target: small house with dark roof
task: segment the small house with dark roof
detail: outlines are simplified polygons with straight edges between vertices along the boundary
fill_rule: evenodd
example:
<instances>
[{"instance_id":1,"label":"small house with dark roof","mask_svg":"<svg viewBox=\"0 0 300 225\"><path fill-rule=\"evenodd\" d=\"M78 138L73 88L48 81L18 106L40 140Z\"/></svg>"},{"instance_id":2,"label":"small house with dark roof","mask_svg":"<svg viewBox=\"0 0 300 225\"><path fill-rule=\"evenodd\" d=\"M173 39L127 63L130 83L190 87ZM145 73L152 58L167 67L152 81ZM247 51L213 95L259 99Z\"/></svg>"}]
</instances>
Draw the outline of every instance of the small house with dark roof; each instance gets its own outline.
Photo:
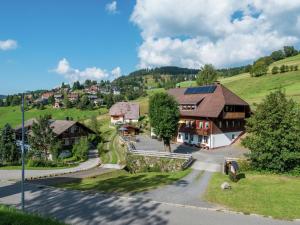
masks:
<instances>
[{"instance_id":1,"label":"small house with dark roof","mask_svg":"<svg viewBox=\"0 0 300 225\"><path fill-rule=\"evenodd\" d=\"M82 137L87 137L91 134L95 134L95 132L90 129L83 124L76 121L68 120L55 120L49 119L49 125L50 127L53 131L57 139L61 140L61 143L64 148L72 147L73 144L78 142ZM32 128L33 124L39 122L35 119L31 119L26 121L25 121L24 125L25 131L25 139L27 143L27 136L30 135ZM22 126L20 125L15 128L15 132L17 141L21 141L22 137Z\"/></svg>"},{"instance_id":2,"label":"small house with dark roof","mask_svg":"<svg viewBox=\"0 0 300 225\"><path fill-rule=\"evenodd\" d=\"M138 120L140 116L140 112L139 105L138 103L126 102L117 102L110 108L109 113L111 117L111 122L112 124L121 123L125 123L138 122Z\"/></svg>"},{"instance_id":3,"label":"small house with dark roof","mask_svg":"<svg viewBox=\"0 0 300 225\"><path fill-rule=\"evenodd\" d=\"M214 148L229 145L235 141L245 131L245 118L250 117L250 108L249 104L221 84L217 83L217 84L198 87L182 88L176 88L168 90L168 94L172 95L178 101L180 112L180 118L178 132L176 139L177 142L182 143L186 143L199 146L204 146L208 148Z\"/></svg>"}]
</instances>

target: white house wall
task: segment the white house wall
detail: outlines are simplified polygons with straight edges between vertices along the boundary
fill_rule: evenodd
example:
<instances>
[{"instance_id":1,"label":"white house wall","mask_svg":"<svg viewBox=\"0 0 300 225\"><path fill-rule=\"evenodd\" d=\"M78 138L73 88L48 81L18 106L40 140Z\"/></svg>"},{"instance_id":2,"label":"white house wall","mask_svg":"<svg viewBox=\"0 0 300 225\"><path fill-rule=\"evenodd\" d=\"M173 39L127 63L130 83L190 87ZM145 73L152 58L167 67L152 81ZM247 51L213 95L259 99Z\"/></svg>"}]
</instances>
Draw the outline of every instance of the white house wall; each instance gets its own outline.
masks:
<instances>
[{"instance_id":1,"label":"white house wall","mask_svg":"<svg viewBox=\"0 0 300 225\"><path fill-rule=\"evenodd\" d=\"M242 132L243 131L239 131L235 132L230 132L218 134L213 134L209 136L208 137L208 141L206 144L208 146L211 148L215 148L230 145ZM177 136L177 141L178 143L182 143L199 144L198 139L198 135L193 135L193 140L191 140L191 136L189 134L187 140L185 137L185 133L181 132L179 132ZM202 144L205 144L204 142L204 138L202 138Z\"/></svg>"},{"instance_id":2,"label":"white house wall","mask_svg":"<svg viewBox=\"0 0 300 225\"><path fill-rule=\"evenodd\" d=\"M113 119L115 118L111 117L111 123L114 124L118 122L122 122L123 123L124 122L123 117L118 117L118 119Z\"/></svg>"},{"instance_id":3,"label":"white house wall","mask_svg":"<svg viewBox=\"0 0 300 225\"><path fill-rule=\"evenodd\" d=\"M211 139L212 143L211 144L211 148L216 148L218 147L230 145L242 132L243 131L239 131L235 132L230 132L217 134L213 134L211 135Z\"/></svg>"}]
</instances>

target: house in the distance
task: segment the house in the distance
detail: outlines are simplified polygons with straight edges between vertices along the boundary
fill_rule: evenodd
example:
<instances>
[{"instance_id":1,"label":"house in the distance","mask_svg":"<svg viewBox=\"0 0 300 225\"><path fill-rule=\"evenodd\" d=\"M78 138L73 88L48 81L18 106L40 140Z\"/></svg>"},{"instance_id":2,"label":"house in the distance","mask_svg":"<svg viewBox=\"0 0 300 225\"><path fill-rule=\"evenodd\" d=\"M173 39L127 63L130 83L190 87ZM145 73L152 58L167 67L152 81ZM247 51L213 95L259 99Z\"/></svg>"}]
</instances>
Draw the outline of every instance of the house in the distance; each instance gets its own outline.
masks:
<instances>
[{"instance_id":1,"label":"house in the distance","mask_svg":"<svg viewBox=\"0 0 300 225\"><path fill-rule=\"evenodd\" d=\"M111 122L112 124L121 123L125 123L138 122L138 121L140 114L139 104L138 103L126 102L119 102L117 103L116 103L110 108L109 113L111 118Z\"/></svg>"},{"instance_id":2,"label":"house in the distance","mask_svg":"<svg viewBox=\"0 0 300 225\"><path fill-rule=\"evenodd\" d=\"M55 94L52 92L46 92L41 95L41 99L46 100L47 100Z\"/></svg>"},{"instance_id":3,"label":"house in the distance","mask_svg":"<svg viewBox=\"0 0 300 225\"><path fill-rule=\"evenodd\" d=\"M245 118L250 117L250 108L248 103L243 100L221 84L215 83L217 84L198 87L182 88L175 88L168 91L169 94L175 97L179 104L180 110L180 118L177 138L176 141L180 143L186 143L201 146L205 146L209 148L214 148L229 145L235 141L245 130Z\"/></svg>"},{"instance_id":4,"label":"house in the distance","mask_svg":"<svg viewBox=\"0 0 300 225\"><path fill-rule=\"evenodd\" d=\"M90 129L83 124L76 121L66 120L54 120L50 119L49 121L50 127L53 131L56 137L60 140L62 145L64 148L68 148L72 147L73 144L78 142L82 137L86 137L90 134L95 134L95 132ZM32 119L25 121L25 140L27 140L28 134L29 136L31 131L34 123L38 123L36 119ZM17 141L21 141L22 137L22 126L19 126L15 128L15 132Z\"/></svg>"}]
</instances>

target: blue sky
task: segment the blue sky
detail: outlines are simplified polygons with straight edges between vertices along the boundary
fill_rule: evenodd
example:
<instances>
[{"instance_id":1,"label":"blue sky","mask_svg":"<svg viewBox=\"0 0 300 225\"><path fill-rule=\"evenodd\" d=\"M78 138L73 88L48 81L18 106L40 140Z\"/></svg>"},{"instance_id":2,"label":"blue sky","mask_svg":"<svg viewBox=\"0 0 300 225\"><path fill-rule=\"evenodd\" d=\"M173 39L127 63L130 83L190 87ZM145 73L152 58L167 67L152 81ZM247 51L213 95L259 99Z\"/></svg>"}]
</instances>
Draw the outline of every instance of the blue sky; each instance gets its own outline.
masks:
<instances>
[{"instance_id":1,"label":"blue sky","mask_svg":"<svg viewBox=\"0 0 300 225\"><path fill-rule=\"evenodd\" d=\"M123 9L114 14L104 9L106 5L109 1L98 0L80 1L53 0L49 1L31 0L22 1L10 0L1 1L0 26L0 40L10 39L17 40L18 44L17 49L6 51L0 51L0 94L6 94L26 90L49 88L53 87L66 80L65 77L50 71L56 67L59 60L66 58L76 68L81 69L94 66L110 70L118 66L122 69L122 73L126 74L136 68L137 60L137 48L141 40L137 27L130 23L128 19L132 11L134 5L134 1L126 0L118 2L118 8Z\"/></svg>"},{"instance_id":2,"label":"blue sky","mask_svg":"<svg viewBox=\"0 0 300 225\"><path fill-rule=\"evenodd\" d=\"M192 68L200 68L206 63L210 63L219 68L249 64L259 57L264 56L287 45L293 45L300 49L300 0L247 0L243 1L221 0L191 0L187 1L177 0L30 0L0 0L0 94L8 94L30 90L52 88L64 82L72 82L76 80L94 79L98 80L105 79L111 80L123 74L127 74L139 68L166 66L176 66Z\"/></svg>"}]
</instances>

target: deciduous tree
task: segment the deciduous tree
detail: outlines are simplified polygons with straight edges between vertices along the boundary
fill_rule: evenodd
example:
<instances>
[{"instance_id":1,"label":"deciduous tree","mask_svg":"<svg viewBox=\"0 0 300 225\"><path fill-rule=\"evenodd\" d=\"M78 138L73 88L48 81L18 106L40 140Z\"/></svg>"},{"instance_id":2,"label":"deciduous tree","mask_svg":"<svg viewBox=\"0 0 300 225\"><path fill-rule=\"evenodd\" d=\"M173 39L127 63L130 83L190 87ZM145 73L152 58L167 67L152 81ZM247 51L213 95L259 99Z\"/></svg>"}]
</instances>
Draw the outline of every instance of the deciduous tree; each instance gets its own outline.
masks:
<instances>
[{"instance_id":1,"label":"deciduous tree","mask_svg":"<svg viewBox=\"0 0 300 225\"><path fill-rule=\"evenodd\" d=\"M218 78L218 73L214 67L210 64L207 64L203 66L197 76L196 80L197 84L201 86L201 85L205 85L210 84L217 80Z\"/></svg>"},{"instance_id":2,"label":"deciduous tree","mask_svg":"<svg viewBox=\"0 0 300 225\"><path fill-rule=\"evenodd\" d=\"M172 137L177 133L178 124L179 116L179 111L178 104L175 99L171 96L165 93L157 93L150 97L149 104L149 111L150 123L154 130L155 134L162 138L164 142L165 150L171 152L170 142Z\"/></svg>"}]
</instances>

